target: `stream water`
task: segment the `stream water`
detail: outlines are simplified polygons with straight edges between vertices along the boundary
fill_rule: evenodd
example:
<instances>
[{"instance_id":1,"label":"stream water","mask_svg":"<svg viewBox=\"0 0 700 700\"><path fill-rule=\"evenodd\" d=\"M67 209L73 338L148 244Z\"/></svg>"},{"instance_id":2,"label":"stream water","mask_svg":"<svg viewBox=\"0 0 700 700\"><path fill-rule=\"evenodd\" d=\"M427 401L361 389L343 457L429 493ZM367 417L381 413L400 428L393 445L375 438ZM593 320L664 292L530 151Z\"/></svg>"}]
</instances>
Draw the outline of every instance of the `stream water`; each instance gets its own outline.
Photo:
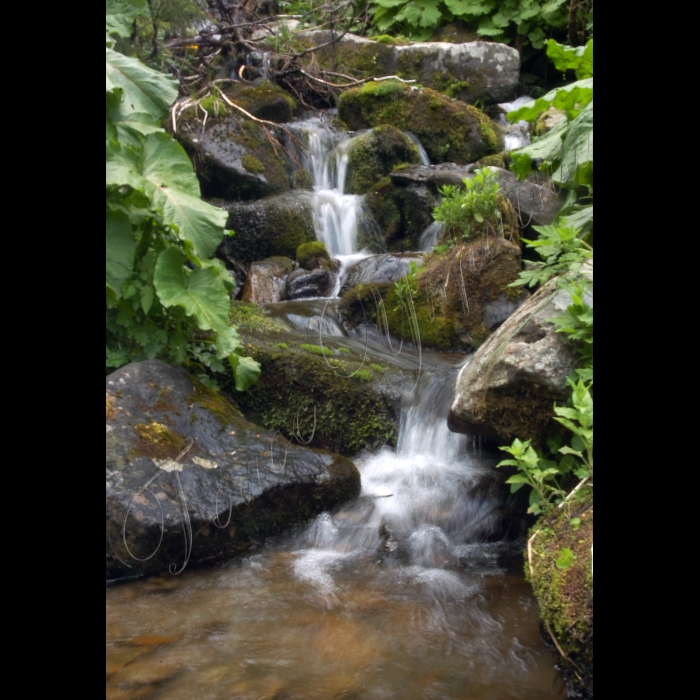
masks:
<instances>
[{"instance_id":1,"label":"stream water","mask_svg":"<svg viewBox=\"0 0 700 700\"><path fill-rule=\"evenodd\" d=\"M396 449L387 447L355 458L362 480L361 496L334 514L323 513L306 528L266 544L256 554L207 570L186 570L178 576L167 574L107 588L107 698L230 700L405 700L418 699L507 700L511 698L564 699L564 685L555 667L556 655L540 638L537 606L522 571L524 539L509 531L502 490L494 476L494 460L467 436L451 433L445 424L455 378L464 357L423 353L407 346L394 364L416 370L417 381L405 391ZM356 254L357 226L363 222L361 198L343 194L343 142L323 128L309 130L309 162L316 184L318 236L336 257ZM287 310L275 310L300 332L343 333L339 327L311 321L305 302L288 302Z\"/></svg>"}]
</instances>

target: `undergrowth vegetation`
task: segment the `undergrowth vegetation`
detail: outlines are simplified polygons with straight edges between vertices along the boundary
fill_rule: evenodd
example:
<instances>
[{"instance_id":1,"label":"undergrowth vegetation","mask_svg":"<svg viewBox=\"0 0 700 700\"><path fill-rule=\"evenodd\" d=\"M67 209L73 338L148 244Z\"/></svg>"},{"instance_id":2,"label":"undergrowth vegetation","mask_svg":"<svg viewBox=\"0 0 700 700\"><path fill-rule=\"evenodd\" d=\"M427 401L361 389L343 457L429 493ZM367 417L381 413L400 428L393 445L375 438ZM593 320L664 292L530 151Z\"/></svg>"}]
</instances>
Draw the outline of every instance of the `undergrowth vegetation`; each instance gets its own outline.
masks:
<instances>
[{"instance_id":1,"label":"undergrowth vegetation","mask_svg":"<svg viewBox=\"0 0 700 700\"><path fill-rule=\"evenodd\" d=\"M182 147L160 126L177 94L176 81L115 50L115 35L125 37L146 3L142 0L113 0L107 3L106 92L106 244L107 368L117 368L129 362L156 357L177 364L188 364L207 379L204 369L223 373L226 358L240 391L257 381L260 365L245 354L236 330L229 325L231 277L221 261L212 258L225 233L226 212L201 201L199 184L190 161Z\"/></svg>"}]
</instances>

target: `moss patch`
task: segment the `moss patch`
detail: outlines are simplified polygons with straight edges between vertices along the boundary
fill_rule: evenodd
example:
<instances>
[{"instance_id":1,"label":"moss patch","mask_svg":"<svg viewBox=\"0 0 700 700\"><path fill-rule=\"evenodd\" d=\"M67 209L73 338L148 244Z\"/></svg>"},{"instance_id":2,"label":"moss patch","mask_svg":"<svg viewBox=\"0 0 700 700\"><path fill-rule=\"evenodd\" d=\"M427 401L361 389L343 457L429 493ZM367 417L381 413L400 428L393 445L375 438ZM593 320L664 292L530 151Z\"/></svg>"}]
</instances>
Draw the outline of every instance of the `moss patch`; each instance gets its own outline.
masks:
<instances>
[{"instance_id":1,"label":"moss patch","mask_svg":"<svg viewBox=\"0 0 700 700\"><path fill-rule=\"evenodd\" d=\"M538 531L532 547L532 575L526 562L526 577L531 583L539 604L540 614L547 636L553 634L568 659L560 659L568 681L584 692L584 697L593 697L593 576L592 571L593 513L592 494L582 503L571 503L535 525L529 533L529 538ZM567 568L559 568L556 563L563 548L570 550L574 561ZM580 518L580 526L576 530L570 523L570 518Z\"/></svg>"},{"instance_id":2,"label":"moss patch","mask_svg":"<svg viewBox=\"0 0 700 700\"><path fill-rule=\"evenodd\" d=\"M241 327L239 331L251 354L261 365L261 376L256 384L244 392L234 392L232 380L224 379L225 390L236 398L236 402L250 419L291 438L299 432L304 440L312 436L311 445L350 455L385 444L395 445L399 406L394 396L380 392L376 384L358 380L353 374L362 360L349 353L344 354L343 359L320 356L308 351L293 353L290 334ZM281 342L290 349L280 348Z\"/></svg>"},{"instance_id":3,"label":"moss patch","mask_svg":"<svg viewBox=\"0 0 700 700\"><path fill-rule=\"evenodd\" d=\"M317 241L312 241L303 244L298 247L296 253L296 259L300 266L306 270L311 270L319 267L322 261L328 264L332 261L324 243Z\"/></svg>"},{"instance_id":4,"label":"moss patch","mask_svg":"<svg viewBox=\"0 0 700 700\"><path fill-rule=\"evenodd\" d=\"M363 194L388 175L398 165L402 163L420 163L420 157L416 145L407 137L397 129L389 125L378 126L370 132L360 135L351 142L348 154L349 176L348 180L349 192L355 194Z\"/></svg>"},{"instance_id":5,"label":"moss patch","mask_svg":"<svg viewBox=\"0 0 700 700\"><path fill-rule=\"evenodd\" d=\"M114 398L108 393L106 395L106 420L109 421L113 420L116 418L118 411L117 407L116 407Z\"/></svg>"},{"instance_id":6,"label":"moss patch","mask_svg":"<svg viewBox=\"0 0 700 700\"><path fill-rule=\"evenodd\" d=\"M133 447L126 458L141 456L160 459L173 459L185 443L184 436L172 430L167 425L153 421L142 423L133 426L138 437Z\"/></svg>"},{"instance_id":7,"label":"moss patch","mask_svg":"<svg viewBox=\"0 0 700 700\"><path fill-rule=\"evenodd\" d=\"M503 130L479 109L462 102L454 101L434 90L428 89L417 90L397 81L371 82L362 87L348 90L339 97L339 116L352 130L388 124L402 131L410 131L418 137L433 162L454 162L460 164L471 163L486 155L499 152L503 146Z\"/></svg>"},{"instance_id":8,"label":"moss patch","mask_svg":"<svg viewBox=\"0 0 700 700\"><path fill-rule=\"evenodd\" d=\"M242 158L242 164L245 169L250 172L255 173L261 173L265 171L265 167L258 159L253 156L249 155L244 155Z\"/></svg>"}]
</instances>

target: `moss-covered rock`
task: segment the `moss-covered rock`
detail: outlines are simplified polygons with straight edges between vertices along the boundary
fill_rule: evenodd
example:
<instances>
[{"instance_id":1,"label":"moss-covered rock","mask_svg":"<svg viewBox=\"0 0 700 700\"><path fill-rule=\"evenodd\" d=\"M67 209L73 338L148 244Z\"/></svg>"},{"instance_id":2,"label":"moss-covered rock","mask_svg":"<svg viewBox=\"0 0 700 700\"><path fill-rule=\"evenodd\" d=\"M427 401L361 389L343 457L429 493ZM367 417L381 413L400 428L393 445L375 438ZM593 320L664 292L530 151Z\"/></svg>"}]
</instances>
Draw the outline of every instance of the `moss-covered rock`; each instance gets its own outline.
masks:
<instances>
[{"instance_id":1,"label":"moss-covered rock","mask_svg":"<svg viewBox=\"0 0 700 700\"><path fill-rule=\"evenodd\" d=\"M319 348L319 354L301 347L309 344L305 333L299 335L264 326L258 317L266 315L261 311L252 309L237 316L238 330L249 352L261 365L261 376L257 383L245 392L235 392L236 402L250 418L291 438L298 432L304 440L312 438L309 444L349 455L385 444L395 444L401 395L395 389L396 373L389 370L379 373L365 367L360 368L371 372L374 381L366 382L356 373L362 362L362 356L340 348L342 339L325 338L323 347L329 356ZM251 307L240 303L234 303L235 308Z\"/></svg>"},{"instance_id":2,"label":"moss-covered rock","mask_svg":"<svg viewBox=\"0 0 700 700\"><path fill-rule=\"evenodd\" d=\"M471 163L486 155L497 153L503 149L503 130L480 110L463 102L455 101L431 89L414 89L398 81L386 81L368 83L362 87L349 89L341 95L339 101L339 116L352 130L385 125L391 125L402 131L410 131L418 137L432 162Z\"/></svg>"},{"instance_id":3,"label":"moss-covered rock","mask_svg":"<svg viewBox=\"0 0 700 700\"><path fill-rule=\"evenodd\" d=\"M312 241L301 245L297 248L296 255L296 260L303 269L310 270L317 268L324 262L326 266L330 266L332 261L324 243L317 241Z\"/></svg>"},{"instance_id":4,"label":"moss-covered rock","mask_svg":"<svg viewBox=\"0 0 700 700\"><path fill-rule=\"evenodd\" d=\"M230 213L226 227L234 230L235 235L224 238L217 252L218 257L234 259L246 264L276 256L283 256L294 259L299 245L316 240L310 194L302 192L298 192L264 199L249 203L235 202L217 202Z\"/></svg>"},{"instance_id":5,"label":"moss-covered rock","mask_svg":"<svg viewBox=\"0 0 700 700\"><path fill-rule=\"evenodd\" d=\"M502 202L508 240L491 235L487 238L483 230L474 230L470 240L443 254L433 253L426 257L426 263L408 278L416 323L411 321L404 291L399 291L401 285L362 285L346 292L339 308L350 327L362 322L366 314L376 323L380 322L380 312L375 302L377 295L383 299L387 322L392 335L407 340L415 340L416 324L421 344L435 349L463 351L476 348L489 336L493 328L503 318L497 318L496 304L502 304L503 296L514 293L507 286L517 278L521 268L520 248L517 242L517 228L514 213L505 198ZM514 309L519 302L522 293L519 289L515 292Z\"/></svg>"},{"instance_id":6,"label":"moss-covered rock","mask_svg":"<svg viewBox=\"0 0 700 700\"><path fill-rule=\"evenodd\" d=\"M298 105L293 96L267 79L256 85L246 85L238 83L228 86L224 91L230 100L234 102L257 118L278 123L284 123L289 122L298 110Z\"/></svg>"},{"instance_id":7,"label":"moss-covered rock","mask_svg":"<svg viewBox=\"0 0 700 700\"><path fill-rule=\"evenodd\" d=\"M307 66L312 62L324 69L337 70L362 78L396 75L402 79L418 81L422 85L439 90L451 89L454 97L473 103L479 99L487 103L502 102L511 97L519 81L520 56L515 49L496 42L470 41L466 43L453 43L429 42L415 43L379 41L348 34L331 44L331 31L317 30L297 33L300 48L309 48L323 44L327 45L302 59Z\"/></svg>"},{"instance_id":8,"label":"moss-covered rock","mask_svg":"<svg viewBox=\"0 0 700 700\"><path fill-rule=\"evenodd\" d=\"M295 190L305 190L309 191L313 190L313 179L308 170L302 168L294 171L293 180L293 185Z\"/></svg>"},{"instance_id":9,"label":"moss-covered rock","mask_svg":"<svg viewBox=\"0 0 700 700\"><path fill-rule=\"evenodd\" d=\"M419 185L404 187L396 186L389 177L385 177L373 186L365 196L365 204L371 212L381 231L388 251L395 252L415 251L419 249L419 240L422 233L433 221L432 212L438 201L428 187Z\"/></svg>"},{"instance_id":10,"label":"moss-covered rock","mask_svg":"<svg viewBox=\"0 0 700 700\"><path fill-rule=\"evenodd\" d=\"M235 115L225 115L218 118L207 119L206 129L202 133L202 124L194 119L186 120L181 123L177 137L192 159L200 183L203 197L217 197L229 200L249 200L287 191L290 187L291 162L279 147L275 150L261 124Z\"/></svg>"},{"instance_id":11,"label":"moss-covered rock","mask_svg":"<svg viewBox=\"0 0 700 700\"><path fill-rule=\"evenodd\" d=\"M354 194L363 194L388 175L399 163L411 163L416 164L420 162L420 156L415 143L399 130L389 125L383 125L375 128L352 139L348 148L348 164L349 168L347 184L347 192Z\"/></svg>"},{"instance_id":12,"label":"moss-covered rock","mask_svg":"<svg viewBox=\"0 0 700 700\"><path fill-rule=\"evenodd\" d=\"M539 604L544 636L554 639L562 657L560 662L567 682L577 697L593 698L593 568L592 557L593 535L593 514L592 495L581 503L571 503L536 524L528 535L532 538L531 565L526 561L525 570ZM581 525L571 525L571 520L577 518Z\"/></svg>"},{"instance_id":13,"label":"moss-covered rock","mask_svg":"<svg viewBox=\"0 0 700 700\"><path fill-rule=\"evenodd\" d=\"M264 541L266 537L304 523L326 510L331 510L360 494L360 475L353 463L340 455L291 444L247 421L231 401L179 370L152 359L126 366L107 376L107 391L113 411L107 417L106 468L106 511L107 519L106 562L108 579L162 572L168 568L175 573L187 566L210 564L235 556ZM191 539L185 540L182 534L191 528Z\"/></svg>"}]
</instances>

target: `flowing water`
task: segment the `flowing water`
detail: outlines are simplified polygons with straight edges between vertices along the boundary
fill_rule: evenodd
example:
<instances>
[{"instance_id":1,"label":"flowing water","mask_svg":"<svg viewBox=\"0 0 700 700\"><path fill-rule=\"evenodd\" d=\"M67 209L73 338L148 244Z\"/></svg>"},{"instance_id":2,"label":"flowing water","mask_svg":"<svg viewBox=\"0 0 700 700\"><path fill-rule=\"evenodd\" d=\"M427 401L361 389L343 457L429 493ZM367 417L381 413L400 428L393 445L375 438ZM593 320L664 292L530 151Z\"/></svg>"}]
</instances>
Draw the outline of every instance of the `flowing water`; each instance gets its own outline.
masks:
<instances>
[{"instance_id":1,"label":"flowing water","mask_svg":"<svg viewBox=\"0 0 700 700\"><path fill-rule=\"evenodd\" d=\"M357 337L342 341L350 347L357 344L397 366L415 370L416 381L405 388L397 445L355 458L363 482L360 497L337 512L320 514L307 528L267 543L251 556L207 570L186 570L178 576L167 574L107 588L107 698L210 700L405 700L420 699L505 700L521 698L564 700L565 694L553 651L544 644L539 633L537 605L522 573L524 539L509 517L503 487L494 474L495 458L481 453L481 444L447 429L446 418L461 357L425 353L406 345L398 357L380 348L380 337ZM357 226L362 220L360 198L343 194L346 142L321 124L305 129L310 147L307 163L315 181L318 233L334 256L356 254ZM273 305L273 312L303 334L345 335L335 318L334 303L324 300L324 314L308 311L315 302L289 302Z\"/></svg>"}]
</instances>

